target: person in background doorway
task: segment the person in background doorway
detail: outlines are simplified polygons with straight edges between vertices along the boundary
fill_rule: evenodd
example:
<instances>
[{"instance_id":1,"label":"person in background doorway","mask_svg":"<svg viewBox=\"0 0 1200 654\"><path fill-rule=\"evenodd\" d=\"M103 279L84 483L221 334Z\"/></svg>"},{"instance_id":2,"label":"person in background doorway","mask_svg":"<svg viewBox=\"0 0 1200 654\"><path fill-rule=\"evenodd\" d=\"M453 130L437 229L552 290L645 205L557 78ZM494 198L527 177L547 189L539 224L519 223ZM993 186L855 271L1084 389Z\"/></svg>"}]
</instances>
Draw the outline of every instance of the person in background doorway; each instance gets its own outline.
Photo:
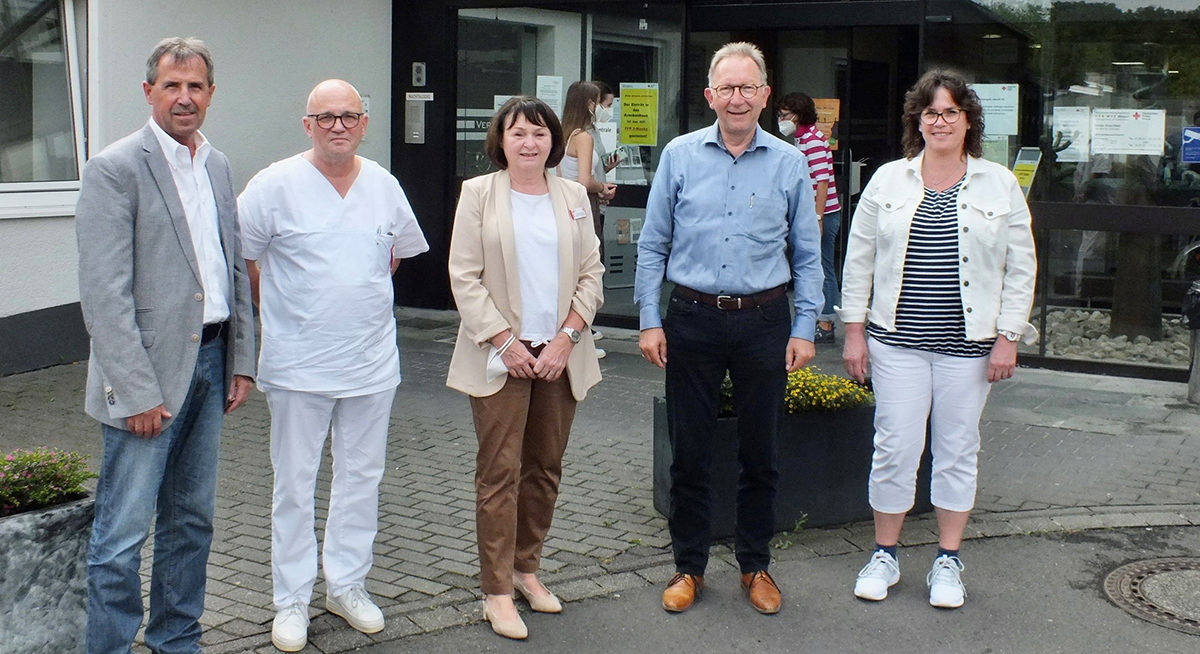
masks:
<instances>
[{"instance_id":1,"label":"person in background doorway","mask_svg":"<svg viewBox=\"0 0 1200 654\"><path fill-rule=\"evenodd\" d=\"M604 260L604 217L603 208L615 195L618 186L607 182L606 171L603 162L606 157L603 146L595 129L596 117L602 96L600 88L591 82L577 81L568 87L563 112L562 126L566 139L565 153L558 168L559 176L579 182L587 190L593 218L593 227L600 244L600 259L603 266ZM603 337L598 330L592 330L593 341ZM607 352L597 347L597 358L604 358Z\"/></svg>"},{"instance_id":2,"label":"person in background doorway","mask_svg":"<svg viewBox=\"0 0 1200 654\"><path fill-rule=\"evenodd\" d=\"M921 77L905 96L902 142L905 158L882 165L866 185L851 225L843 277L842 304L836 309L846 328L843 358L846 370L856 381L866 381L869 361L876 398L874 449L868 497L874 512L876 548L854 583L855 596L879 602L900 577L896 548L905 517L914 504L916 478L929 424L933 466L931 497L937 516L940 549L926 578L931 606L946 608L961 607L965 597L959 548L976 496L981 414L992 383L1011 378L1016 367L1018 341L1035 342L1038 333L1030 323L1037 264L1028 208L1016 179L1006 167L982 159L983 112L978 96L958 74L934 70Z\"/></svg>"},{"instance_id":3,"label":"person in background doorway","mask_svg":"<svg viewBox=\"0 0 1200 654\"><path fill-rule=\"evenodd\" d=\"M425 239L397 178L376 163L356 154L370 122L357 89L343 80L325 80L311 90L302 123L313 148L271 165L253 177L238 200L242 242L263 324L259 384L271 409L270 450L274 479L272 518L273 644L282 651L298 651L306 647L311 595L318 571L318 549L314 526L314 493L324 445L332 429L333 480L321 554L326 585L325 608L365 634L382 631L385 617L365 589L378 525L378 488L383 476L391 408L401 378L393 306L392 277L400 260L429 250Z\"/></svg>"},{"instance_id":4,"label":"person in background doorway","mask_svg":"<svg viewBox=\"0 0 1200 654\"><path fill-rule=\"evenodd\" d=\"M527 600L534 611L558 614L563 606L537 577L544 540L551 525L562 474L562 462L577 404L601 378L589 325L604 300L599 245L589 220L587 192L576 182L546 174L563 157L563 134L556 115L542 100L522 95L508 100L491 120L485 144L487 154L499 171L463 182L450 245L449 276L461 320L446 385L469 395L478 443L475 478L477 534L484 616L498 635L523 640L529 633L513 602L514 589Z\"/></svg>"},{"instance_id":5,"label":"person in background doorway","mask_svg":"<svg viewBox=\"0 0 1200 654\"><path fill-rule=\"evenodd\" d=\"M815 337L815 343L831 343L835 341L834 320L836 316L834 306L840 301L837 274L835 267L835 252L841 220L841 209L836 188L833 166L833 156L827 140L817 127L817 115L814 100L804 93L795 92L784 96L779 103L778 116L780 132L786 137L793 137L797 146L807 159L815 194L815 209L822 233L821 256L824 279L823 289L824 305L818 316Z\"/></svg>"}]
</instances>

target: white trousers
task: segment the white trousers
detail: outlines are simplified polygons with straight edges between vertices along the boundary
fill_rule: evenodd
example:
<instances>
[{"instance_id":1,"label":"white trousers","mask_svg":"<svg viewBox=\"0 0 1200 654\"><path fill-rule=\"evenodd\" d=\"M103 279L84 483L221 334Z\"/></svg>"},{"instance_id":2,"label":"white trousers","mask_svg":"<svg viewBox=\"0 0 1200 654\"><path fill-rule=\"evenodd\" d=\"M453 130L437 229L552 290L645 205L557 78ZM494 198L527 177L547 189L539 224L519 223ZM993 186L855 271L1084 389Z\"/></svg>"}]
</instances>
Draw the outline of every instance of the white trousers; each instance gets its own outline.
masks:
<instances>
[{"instance_id":1,"label":"white trousers","mask_svg":"<svg viewBox=\"0 0 1200 654\"><path fill-rule=\"evenodd\" d=\"M272 565L275 609L282 610L298 599L308 605L317 576L318 555L314 522L316 482L326 436L332 431L333 480L321 554L328 595L339 596L355 584L364 584L373 559L373 543L377 532L378 487L383 475L390 414L395 388L378 393L342 398L278 389L265 391L271 412L271 457L274 473L272 516Z\"/></svg>"},{"instance_id":2,"label":"white trousers","mask_svg":"<svg viewBox=\"0 0 1200 654\"><path fill-rule=\"evenodd\" d=\"M970 511L974 505L977 486L977 456L980 445L979 421L991 386L987 380L988 357L964 358L887 345L868 337L871 370L876 401L874 451L869 487L869 501L874 510L884 513L907 513L914 505L918 466L924 449L927 420L931 427L930 442L933 459L930 500L935 507L953 511Z\"/></svg>"}]
</instances>

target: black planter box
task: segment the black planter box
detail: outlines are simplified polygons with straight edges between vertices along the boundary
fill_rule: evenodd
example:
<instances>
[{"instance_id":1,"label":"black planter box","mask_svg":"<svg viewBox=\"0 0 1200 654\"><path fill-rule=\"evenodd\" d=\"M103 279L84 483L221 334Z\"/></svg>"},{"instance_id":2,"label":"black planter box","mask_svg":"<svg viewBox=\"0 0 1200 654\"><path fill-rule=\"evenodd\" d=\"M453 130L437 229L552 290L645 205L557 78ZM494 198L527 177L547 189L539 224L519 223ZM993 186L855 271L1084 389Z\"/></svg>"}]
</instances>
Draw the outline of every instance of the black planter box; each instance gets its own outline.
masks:
<instances>
[{"instance_id":1,"label":"black planter box","mask_svg":"<svg viewBox=\"0 0 1200 654\"><path fill-rule=\"evenodd\" d=\"M873 519L868 500L868 481L873 451L873 405L844 411L785 414L777 445L777 466L779 473L775 510L777 531L791 530L802 518L806 527L823 527ZM711 472L712 492L712 536L716 539L731 537L735 530L735 509L739 465L737 457L736 417L719 419ZM654 472L653 489L655 510L669 517L672 450L668 434L665 401L657 397L654 401ZM929 498L932 459L927 442L918 473L915 505L910 515L933 511Z\"/></svg>"}]
</instances>

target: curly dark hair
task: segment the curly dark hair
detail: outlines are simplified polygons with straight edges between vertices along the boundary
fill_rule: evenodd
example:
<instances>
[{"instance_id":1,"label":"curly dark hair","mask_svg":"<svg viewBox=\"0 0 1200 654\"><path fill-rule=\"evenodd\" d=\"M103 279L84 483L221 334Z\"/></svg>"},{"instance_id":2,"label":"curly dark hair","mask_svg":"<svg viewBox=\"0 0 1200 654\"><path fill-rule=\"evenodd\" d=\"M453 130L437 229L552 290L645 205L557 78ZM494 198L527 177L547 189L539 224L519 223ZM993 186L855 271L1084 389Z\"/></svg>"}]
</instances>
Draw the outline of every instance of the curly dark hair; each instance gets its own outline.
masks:
<instances>
[{"instance_id":1,"label":"curly dark hair","mask_svg":"<svg viewBox=\"0 0 1200 654\"><path fill-rule=\"evenodd\" d=\"M923 75L906 94L902 118L903 128L902 146L905 158L912 159L920 153L925 145L921 130L920 114L931 105L938 88L946 89L953 100L966 115L969 127L964 141L964 152L977 158L982 156L982 138L984 130L983 110L979 98L960 74L949 70L931 70Z\"/></svg>"},{"instance_id":2,"label":"curly dark hair","mask_svg":"<svg viewBox=\"0 0 1200 654\"><path fill-rule=\"evenodd\" d=\"M528 123L548 128L551 133L552 141L551 149L545 165L549 168L557 166L565 153L565 144L561 124L555 113L543 100L530 96L516 96L507 100L492 118L485 141L485 151L492 162L500 169L507 169L509 163L503 151L504 131L513 124L519 116L524 116Z\"/></svg>"},{"instance_id":3,"label":"curly dark hair","mask_svg":"<svg viewBox=\"0 0 1200 654\"><path fill-rule=\"evenodd\" d=\"M804 126L814 125L817 121L817 113L813 99L806 94L799 92L793 92L782 97L777 104L777 112L785 110L795 115L799 126Z\"/></svg>"}]
</instances>

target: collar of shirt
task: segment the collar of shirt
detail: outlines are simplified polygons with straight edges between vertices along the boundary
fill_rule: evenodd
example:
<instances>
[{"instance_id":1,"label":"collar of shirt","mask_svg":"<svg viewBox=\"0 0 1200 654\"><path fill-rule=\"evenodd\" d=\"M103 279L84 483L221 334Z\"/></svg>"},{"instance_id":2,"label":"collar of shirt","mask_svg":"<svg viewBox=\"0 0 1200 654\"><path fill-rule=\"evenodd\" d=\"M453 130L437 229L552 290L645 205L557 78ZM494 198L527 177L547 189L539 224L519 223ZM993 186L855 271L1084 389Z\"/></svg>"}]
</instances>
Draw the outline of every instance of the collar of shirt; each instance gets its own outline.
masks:
<instances>
[{"instance_id":1,"label":"collar of shirt","mask_svg":"<svg viewBox=\"0 0 1200 654\"><path fill-rule=\"evenodd\" d=\"M201 132L196 131L195 138L197 144L195 156L193 157L188 147L167 134L152 117L148 122L160 145L169 164L173 167L184 170L195 167L204 167L211 150L210 144Z\"/></svg>"},{"instance_id":2,"label":"collar of shirt","mask_svg":"<svg viewBox=\"0 0 1200 654\"><path fill-rule=\"evenodd\" d=\"M906 162L905 167L918 180L923 182L923 178L921 172L921 167L923 163L924 149L914 157ZM967 167L965 176L968 180L973 176L984 172L984 165L980 163L982 160L967 154Z\"/></svg>"},{"instance_id":3,"label":"collar of shirt","mask_svg":"<svg viewBox=\"0 0 1200 654\"><path fill-rule=\"evenodd\" d=\"M712 126L706 129L702 141L706 144L714 144L728 153L728 149L725 144L720 129L719 122L714 122ZM761 138L764 133L761 126L756 125L755 134L750 144L743 153L758 149L767 147Z\"/></svg>"}]
</instances>

